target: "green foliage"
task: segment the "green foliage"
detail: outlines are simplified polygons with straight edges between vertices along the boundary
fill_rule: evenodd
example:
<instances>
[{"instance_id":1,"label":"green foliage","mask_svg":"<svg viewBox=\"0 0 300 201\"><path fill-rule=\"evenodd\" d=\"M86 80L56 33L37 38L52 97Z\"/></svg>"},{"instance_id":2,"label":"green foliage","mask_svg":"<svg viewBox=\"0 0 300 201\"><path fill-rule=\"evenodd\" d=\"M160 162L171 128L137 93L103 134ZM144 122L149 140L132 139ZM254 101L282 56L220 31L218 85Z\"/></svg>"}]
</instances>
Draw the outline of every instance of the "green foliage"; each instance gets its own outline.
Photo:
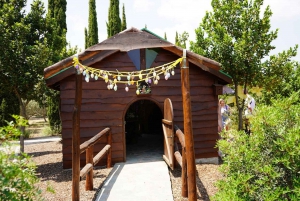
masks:
<instances>
[{"instance_id":1,"label":"green foliage","mask_svg":"<svg viewBox=\"0 0 300 201\"><path fill-rule=\"evenodd\" d=\"M51 98L49 95L48 100L48 104L47 115L49 120L49 124L52 131L59 133L61 132L61 123L59 109L59 102L60 96L58 92L55 92Z\"/></svg>"},{"instance_id":2,"label":"green foliage","mask_svg":"<svg viewBox=\"0 0 300 201\"><path fill-rule=\"evenodd\" d=\"M85 49L89 48L88 47L88 35L87 28L84 28L85 40Z\"/></svg>"},{"instance_id":3,"label":"green foliage","mask_svg":"<svg viewBox=\"0 0 300 201\"><path fill-rule=\"evenodd\" d=\"M15 121L7 122L7 126L1 127L0 128L0 142L6 142L4 141L14 140L18 139L21 135L22 134L20 128L21 126L25 127L28 125L28 121L24 118L21 116L17 115L13 115L11 116L15 119L13 120Z\"/></svg>"},{"instance_id":4,"label":"green foliage","mask_svg":"<svg viewBox=\"0 0 300 201\"><path fill-rule=\"evenodd\" d=\"M34 164L30 162L29 158L26 154L18 155L13 152L11 146L7 141L17 139L21 134L20 127L28 124L27 120L22 117L17 115L12 115L16 123L12 121L8 125L4 127L0 127L0 140L1 144L0 159L0 200L22 200L26 201L37 200L41 200L41 191L34 185L38 180L35 174L35 170L36 168Z\"/></svg>"},{"instance_id":5,"label":"green foliage","mask_svg":"<svg viewBox=\"0 0 300 201\"><path fill-rule=\"evenodd\" d=\"M0 127L3 126L7 125L6 121L11 122L13 119L12 115L15 114L15 115L20 114L20 109L19 102L16 96L12 93L7 93L9 94L3 94L3 96L0 96Z\"/></svg>"},{"instance_id":6,"label":"green foliage","mask_svg":"<svg viewBox=\"0 0 300 201\"><path fill-rule=\"evenodd\" d=\"M98 27L97 20L96 5L96 1L94 0L89 0L89 12L88 25L87 42L86 46L87 48L98 43Z\"/></svg>"},{"instance_id":7,"label":"green foliage","mask_svg":"<svg viewBox=\"0 0 300 201\"><path fill-rule=\"evenodd\" d=\"M25 3L27 1L7 1L6 3L0 4L0 14L1 18L0 23L0 47L2 51L0 55L0 77L1 81L0 90L2 94L7 93L14 93L18 99L21 107L21 114L26 115L25 107L20 100L30 100L36 98L35 85L39 80L40 75L42 75L44 66L46 66L48 59L49 50L47 46L47 40L45 36L47 35L46 21L44 17L45 10L41 1L35 1L32 5L32 9L26 16L24 11Z\"/></svg>"},{"instance_id":8,"label":"green foliage","mask_svg":"<svg viewBox=\"0 0 300 201\"><path fill-rule=\"evenodd\" d=\"M122 18L121 27L121 31L128 29L127 28L126 18L125 11L124 3L123 2L122 13Z\"/></svg>"},{"instance_id":9,"label":"green foliage","mask_svg":"<svg viewBox=\"0 0 300 201\"><path fill-rule=\"evenodd\" d=\"M277 56L277 62L266 63L262 62L268 57L271 50L275 49L271 42L277 38L278 30L271 31L271 25L270 20L272 13L268 5L264 11L261 10L264 0L238 0L212 0L213 12L207 12L200 25L196 30L196 42L190 42L191 50L197 53L222 63L222 69L225 73L229 74L232 78L236 94L235 96L239 113L239 129L242 129L242 113L244 110L244 101L239 98L237 87L242 85L245 89L257 85L264 88L269 78L262 72L273 72L275 68L279 70L295 53L297 46L292 50L286 52L286 55L280 54L274 57L273 62Z\"/></svg>"},{"instance_id":10,"label":"green foliage","mask_svg":"<svg viewBox=\"0 0 300 201\"><path fill-rule=\"evenodd\" d=\"M41 108L37 101L30 101L27 105L26 107L28 118L35 116L39 117L43 117L45 119L47 115L47 111L46 108L42 107Z\"/></svg>"},{"instance_id":11,"label":"green foliage","mask_svg":"<svg viewBox=\"0 0 300 201\"><path fill-rule=\"evenodd\" d=\"M285 65L278 66L271 71L272 70L266 70L265 72L265 76L269 78L266 82L266 86L262 96L261 101L262 102L266 104L270 104L272 98L276 99L280 99L283 97L288 97L295 91L299 91L300 89L300 66L298 62L288 61L283 64ZM278 64L278 57L271 57L269 61L264 64L269 65L277 66L276 65L277 62ZM288 51L292 51L294 50L290 50Z\"/></svg>"},{"instance_id":12,"label":"green foliage","mask_svg":"<svg viewBox=\"0 0 300 201\"><path fill-rule=\"evenodd\" d=\"M183 33L178 35L177 31L176 34L175 41L175 45L179 46L185 49L186 49L186 42L188 39L189 35L185 30Z\"/></svg>"},{"instance_id":13,"label":"green foliage","mask_svg":"<svg viewBox=\"0 0 300 201\"><path fill-rule=\"evenodd\" d=\"M30 162L29 157L25 155L18 156L13 153L6 153L2 151L0 153L0 175L1 173L0 182L0 200L9 200L13 201L22 200L27 201L38 200L42 200L41 196L41 192L34 184L39 180L35 175L35 170L36 168L34 164Z\"/></svg>"},{"instance_id":14,"label":"green foliage","mask_svg":"<svg viewBox=\"0 0 300 201\"><path fill-rule=\"evenodd\" d=\"M218 141L218 145L224 156L224 164L221 166L226 178L218 183L218 193L214 196L214 200L269 200L297 200L300 196L300 116L299 93L293 93L291 97L280 100L273 100L271 106L265 105L258 106L256 114L251 120L251 130L252 132L250 136L240 131L232 131L233 140L228 140L223 132L224 140Z\"/></svg>"},{"instance_id":15,"label":"green foliage","mask_svg":"<svg viewBox=\"0 0 300 201\"><path fill-rule=\"evenodd\" d=\"M164 35L164 39L167 40L167 36L165 31Z\"/></svg>"},{"instance_id":16,"label":"green foliage","mask_svg":"<svg viewBox=\"0 0 300 201\"><path fill-rule=\"evenodd\" d=\"M110 4L108 14L107 30L108 38L120 32L121 30L121 20L119 16L119 0L110 0Z\"/></svg>"}]
</instances>

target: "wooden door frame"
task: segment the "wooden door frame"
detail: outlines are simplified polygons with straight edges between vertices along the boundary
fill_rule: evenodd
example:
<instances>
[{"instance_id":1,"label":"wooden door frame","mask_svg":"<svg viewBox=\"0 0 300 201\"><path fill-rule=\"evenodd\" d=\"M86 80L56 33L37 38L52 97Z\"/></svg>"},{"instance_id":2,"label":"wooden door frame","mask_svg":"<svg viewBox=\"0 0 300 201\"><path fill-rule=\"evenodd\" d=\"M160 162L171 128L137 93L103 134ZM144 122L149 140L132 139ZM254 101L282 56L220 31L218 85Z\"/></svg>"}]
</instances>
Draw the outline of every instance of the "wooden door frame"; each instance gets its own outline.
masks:
<instances>
[{"instance_id":1,"label":"wooden door frame","mask_svg":"<svg viewBox=\"0 0 300 201\"><path fill-rule=\"evenodd\" d=\"M123 153L124 162L126 162L126 155L127 157L126 148L126 143L125 126L125 117L128 110L131 105L138 101L144 100L148 100L151 101L156 104L156 105L160 110L163 117L163 103L161 104L155 99L154 99L150 97L144 96L138 97L138 96L134 98L126 105L126 106L123 113L122 120L122 132L123 148L124 148Z\"/></svg>"}]
</instances>

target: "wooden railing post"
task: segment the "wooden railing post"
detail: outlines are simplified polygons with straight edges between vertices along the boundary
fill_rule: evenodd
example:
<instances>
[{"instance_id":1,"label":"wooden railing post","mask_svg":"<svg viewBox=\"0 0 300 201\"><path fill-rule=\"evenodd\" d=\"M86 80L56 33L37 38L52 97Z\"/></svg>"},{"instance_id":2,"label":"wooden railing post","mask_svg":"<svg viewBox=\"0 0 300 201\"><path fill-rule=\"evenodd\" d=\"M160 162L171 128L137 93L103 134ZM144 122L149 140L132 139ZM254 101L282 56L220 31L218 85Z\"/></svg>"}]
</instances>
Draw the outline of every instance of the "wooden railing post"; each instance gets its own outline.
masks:
<instances>
[{"instance_id":1,"label":"wooden railing post","mask_svg":"<svg viewBox=\"0 0 300 201\"><path fill-rule=\"evenodd\" d=\"M186 51L184 48L183 53L183 60L181 64L181 78L182 90L183 108L183 112L184 126L186 155L187 163L188 185L188 200L191 201L196 201L197 199L196 182L196 167L195 160L194 147L193 132L192 123L191 106L190 89L189 72L188 61L186 58Z\"/></svg>"},{"instance_id":2,"label":"wooden railing post","mask_svg":"<svg viewBox=\"0 0 300 201\"><path fill-rule=\"evenodd\" d=\"M182 196L184 197L188 197L188 192L187 177L187 165L186 156L185 149L186 148L182 147L182 172L181 176L182 180Z\"/></svg>"},{"instance_id":3,"label":"wooden railing post","mask_svg":"<svg viewBox=\"0 0 300 201\"><path fill-rule=\"evenodd\" d=\"M112 159L112 150L111 148L108 150L107 159L107 168L110 168L111 167ZM107 137L108 145L110 145L110 147L112 147L112 134L111 130L110 130Z\"/></svg>"},{"instance_id":4,"label":"wooden railing post","mask_svg":"<svg viewBox=\"0 0 300 201\"><path fill-rule=\"evenodd\" d=\"M72 120L73 120L72 131L72 201L79 201L80 199L80 191L79 187L80 175L80 113L81 109L82 89L82 74L80 74L76 73L76 84L75 97L75 101Z\"/></svg>"},{"instance_id":5,"label":"wooden railing post","mask_svg":"<svg viewBox=\"0 0 300 201\"><path fill-rule=\"evenodd\" d=\"M93 169L92 169L87 173L86 178L86 183L85 187L87 191L89 190L93 190ZM86 164L91 163L89 164L93 164L93 156L94 146L90 146L86 151Z\"/></svg>"}]
</instances>

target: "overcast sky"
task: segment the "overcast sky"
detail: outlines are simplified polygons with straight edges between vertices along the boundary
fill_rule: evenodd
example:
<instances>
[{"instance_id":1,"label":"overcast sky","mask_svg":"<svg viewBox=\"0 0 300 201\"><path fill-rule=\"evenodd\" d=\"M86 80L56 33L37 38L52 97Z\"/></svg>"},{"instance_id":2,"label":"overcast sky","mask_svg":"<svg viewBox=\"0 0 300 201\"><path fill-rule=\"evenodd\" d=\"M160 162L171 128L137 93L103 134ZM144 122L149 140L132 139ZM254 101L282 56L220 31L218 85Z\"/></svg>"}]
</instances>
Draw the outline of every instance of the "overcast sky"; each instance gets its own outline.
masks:
<instances>
[{"instance_id":1,"label":"overcast sky","mask_svg":"<svg viewBox=\"0 0 300 201\"><path fill-rule=\"evenodd\" d=\"M195 41L195 30L199 25L206 11L211 11L210 0L119 0L120 4L120 18L122 14L122 6L124 2L127 25L127 28L133 27L141 29L146 25L149 30L163 37L165 32L168 40L174 44L176 31L180 34L186 31L189 33L189 40ZM270 4L273 15L271 19L271 30L279 29L278 37L272 44L276 46L276 50L272 51L271 54L277 54L277 53L295 46L295 44L300 44L300 0L265 0L263 8ZM82 51L84 48L84 28L88 26L88 4L89 0L69 0L67 3L67 39L71 46L77 45ZM99 43L107 38L106 25L108 14L109 0L96 1L96 6L98 26L99 36ZM293 59L300 62L300 49L298 49L298 55ZM28 7L34 0L28 0ZM48 0L44 0L46 8Z\"/></svg>"}]
</instances>

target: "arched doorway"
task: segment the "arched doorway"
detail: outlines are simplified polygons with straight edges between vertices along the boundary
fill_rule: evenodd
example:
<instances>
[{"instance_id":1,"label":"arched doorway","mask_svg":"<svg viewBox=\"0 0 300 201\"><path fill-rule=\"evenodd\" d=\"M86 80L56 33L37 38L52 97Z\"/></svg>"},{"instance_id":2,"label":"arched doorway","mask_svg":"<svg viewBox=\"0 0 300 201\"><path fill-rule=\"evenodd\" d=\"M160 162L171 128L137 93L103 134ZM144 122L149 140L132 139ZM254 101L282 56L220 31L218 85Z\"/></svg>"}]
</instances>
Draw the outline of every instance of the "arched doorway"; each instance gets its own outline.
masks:
<instances>
[{"instance_id":1,"label":"arched doorway","mask_svg":"<svg viewBox=\"0 0 300 201\"><path fill-rule=\"evenodd\" d=\"M156 103L150 100L138 100L130 105L125 115L125 130L126 152L126 162L144 162L162 160L163 150L163 140L162 121L163 115L161 110Z\"/></svg>"}]
</instances>

